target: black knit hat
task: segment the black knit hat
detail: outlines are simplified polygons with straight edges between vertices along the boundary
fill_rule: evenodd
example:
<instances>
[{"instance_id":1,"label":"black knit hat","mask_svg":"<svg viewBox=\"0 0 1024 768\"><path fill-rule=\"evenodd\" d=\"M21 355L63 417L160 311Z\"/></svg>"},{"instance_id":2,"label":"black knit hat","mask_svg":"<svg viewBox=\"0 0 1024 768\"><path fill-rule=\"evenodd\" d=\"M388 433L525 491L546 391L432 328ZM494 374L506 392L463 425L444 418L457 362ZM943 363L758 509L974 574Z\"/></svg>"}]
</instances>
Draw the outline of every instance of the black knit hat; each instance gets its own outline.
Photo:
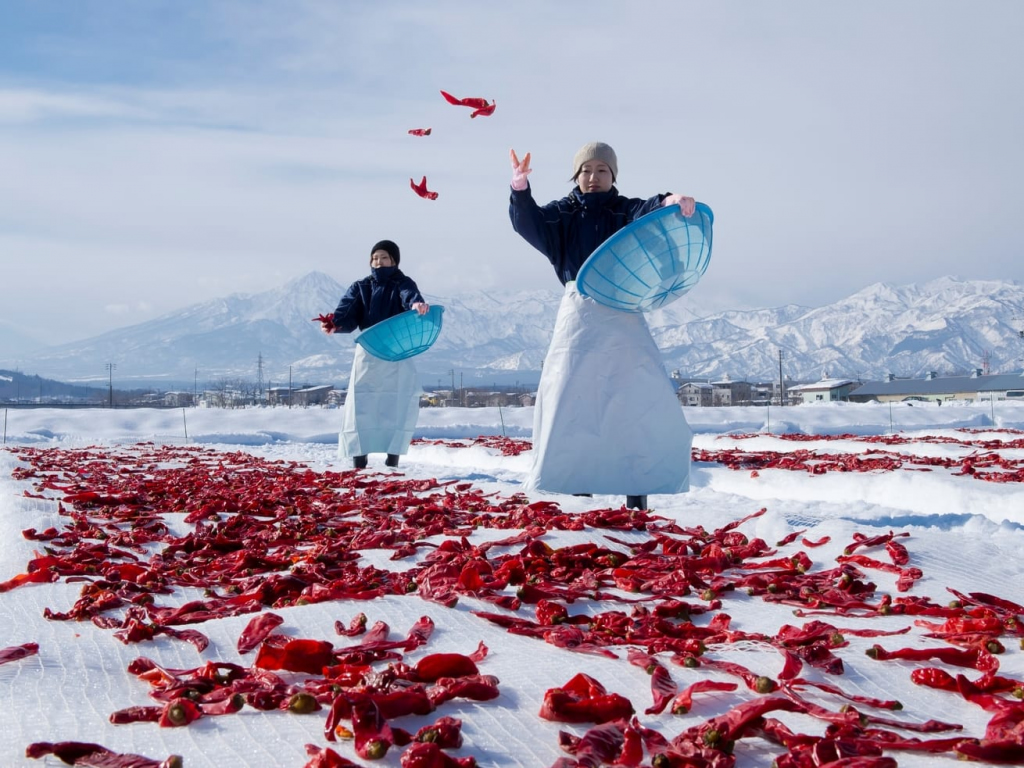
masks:
<instances>
[{"instance_id":1,"label":"black knit hat","mask_svg":"<svg viewBox=\"0 0 1024 768\"><path fill-rule=\"evenodd\" d=\"M372 246L370 253L371 255L378 250L384 250L391 256L396 266L400 263L400 249L392 240L381 240Z\"/></svg>"}]
</instances>

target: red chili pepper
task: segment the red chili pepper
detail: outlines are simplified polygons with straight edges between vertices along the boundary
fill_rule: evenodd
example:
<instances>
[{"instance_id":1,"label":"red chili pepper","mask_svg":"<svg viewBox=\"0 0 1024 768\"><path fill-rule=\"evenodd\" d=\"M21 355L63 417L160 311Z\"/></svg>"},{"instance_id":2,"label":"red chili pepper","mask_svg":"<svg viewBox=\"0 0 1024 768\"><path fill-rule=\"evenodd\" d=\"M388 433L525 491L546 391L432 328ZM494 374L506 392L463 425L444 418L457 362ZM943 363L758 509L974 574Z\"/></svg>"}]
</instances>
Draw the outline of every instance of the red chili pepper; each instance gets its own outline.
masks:
<instances>
[{"instance_id":1,"label":"red chili pepper","mask_svg":"<svg viewBox=\"0 0 1024 768\"><path fill-rule=\"evenodd\" d=\"M0 650L0 664L7 663L34 655L38 653L39 647L37 643L30 643L9 647Z\"/></svg>"},{"instance_id":2,"label":"red chili pepper","mask_svg":"<svg viewBox=\"0 0 1024 768\"><path fill-rule=\"evenodd\" d=\"M350 699L353 737L355 751L361 757L368 759L379 759L383 757L394 742L393 736L390 726L373 700L365 697L360 696L354 699Z\"/></svg>"},{"instance_id":3,"label":"red chili pepper","mask_svg":"<svg viewBox=\"0 0 1024 768\"><path fill-rule=\"evenodd\" d=\"M240 654L248 653L260 645L274 629L283 624L284 620L280 615L269 612L259 614L251 619L243 630L237 642L237 649Z\"/></svg>"},{"instance_id":4,"label":"red chili pepper","mask_svg":"<svg viewBox=\"0 0 1024 768\"><path fill-rule=\"evenodd\" d=\"M454 698L464 698L476 701L485 701L497 698L500 694L498 687L498 679L490 674L454 678L440 677L426 692L430 701L435 707Z\"/></svg>"},{"instance_id":5,"label":"red chili pepper","mask_svg":"<svg viewBox=\"0 0 1024 768\"><path fill-rule=\"evenodd\" d=\"M458 748L463 745L461 731L462 723L460 719L448 716L441 716L434 723L421 727L412 739L419 742L432 742L443 748Z\"/></svg>"},{"instance_id":6,"label":"red chili pepper","mask_svg":"<svg viewBox=\"0 0 1024 768\"><path fill-rule=\"evenodd\" d=\"M158 722L164 710L164 707L158 706L134 706L113 712L109 717L109 721L113 724L128 724L138 722Z\"/></svg>"},{"instance_id":7,"label":"red chili pepper","mask_svg":"<svg viewBox=\"0 0 1024 768\"><path fill-rule=\"evenodd\" d=\"M936 659L955 666L976 668L982 671L986 671L998 666L998 662L986 651L979 648L965 649L944 647L940 648L905 648L889 651L876 644L866 651L866 655L874 659L883 661L894 660L926 661Z\"/></svg>"},{"instance_id":8,"label":"red chili pepper","mask_svg":"<svg viewBox=\"0 0 1024 768\"><path fill-rule=\"evenodd\" d=\"M608 694L605 688L595 679L583 673L578 673L562 687L549 689L545 693L539 717L558 722L585 722L602 723L632 716L634 710L629 700L618 694Z\"/></svg>"},{"instance_id":9,"label":"red chili pepper","mask_svg":"<svg viewBox=\"0 0 1024 768\"><path fill-rule=\"evenodd\" d=\"M83 765L104 766L108 768L182 768L183 762L181 756L173 755L160 761L133 754L116 753L98 744L68 741L55 743L47 742L37 742L29 745L26 749L26 757L36 759L51 755L55 756L67 764L73 765L78 764Z\"/></svg>"},{"instance_id":10,"label":"red chili pepper","mask_svg":"<svg viewBox=\"0 0 1024 768\"><path fill-rule=\"evenodd\" d=\"M427 189L427 183L426 176L424 176L419 184L415 183L413 179L410 179L410 186L414 192L422 198L432 200L436 200L438 196L438 193Z\"/></svg>"},{"instance_id":11,"label":"red chili pepper","mask_svg":"<svg viewBox=\"0 0 1024 768\"><path fill-rule=\"evenodd\" d=\"M306 749L307 755L311 755L311 759L305 764L304 768L360 768L359 765L346 758L339 755L332 749L327 747L321 748L312 744L307 744Z\"/></svg>"},{"instance_id":12,"label":"red chili pepper","mask_svg":"<svg viewBox=\"0 0 1024 768\"><path fill-rule=\"evenodd\" d=\"M284 670L314 674L322 674L324 668L332 665L335 659L331 642L308 639L292 639L280 646L264 641L260 646L253 667L269 670Z\"/></svg>"},{"instance_id":13,"label":"red chili pepper","mask_svg":"<svg viewBox=\"0 0 1024 768\"><path fill-rule=\"evenodd\" d=\"M431 128L421 129L411 129L407 132L411 135L420 137L429 136L433 130Z\"/></svg>"},{"instance_id":14,"label":"red chili pepper","mask_svg":"<svg viewBox=\"0 0 1024 768\"><path fill-rule=\"evenodd\" d=\"M203 716L203 712L197 704L189 699L180 698L168 702L162 710L158 723L162 727L180 727L193 722Z\"/></svg>"},{"instance_id":15,"label":"red chili pepper","mask_svg":"<svg viewBox=\"0 0 1024 768\"><path fill-rule=\"evenodd\" d=\"M692 697L698 693L721 691L735 691L739 685L731 682L708 680L698 680L691 684L677 695L673 701L670 710L673 714L687 714L692 707Z\"/></svg>"},{"instance_id":16,"label":"red chili pepper","mask_svg":"<svg viewBox=\"0 0 1024 768\"><path fill-rule=\"evenodd\" d=\"M421 658L414 667L414 672L416 679L426 682L433 682L443 677L448 677L452 678L470 676L479 674L479 670L472 659L462 654L454 653L436 653Z\"/></svg>"},{"instance_id":17,"label":"red chili pepper","mask_svg":"<svg viewBox=\"0 0 1024 768\"><path fill-rule=\"evenodd\" d=\"M417 742L410 745L401 755L400 764L403 768L476 768L476 760L471 756L456 758L449 755L443 751L439 745L429 742Z\"/></svg>"},{"instance_id":18,"label":"red chili pepper","mask_svg":"<svg viewBox=\"0 0 1024 768\"><path fill-rule=\"evenodd\" d=\"M772 693L777 687L775 681L768 677L756 674L744 666L737 663L720 660L709 659L705 658L702 662L702 666L722 671L740 677L749 689L762 694Z\"/></svg>"}]
</instances>

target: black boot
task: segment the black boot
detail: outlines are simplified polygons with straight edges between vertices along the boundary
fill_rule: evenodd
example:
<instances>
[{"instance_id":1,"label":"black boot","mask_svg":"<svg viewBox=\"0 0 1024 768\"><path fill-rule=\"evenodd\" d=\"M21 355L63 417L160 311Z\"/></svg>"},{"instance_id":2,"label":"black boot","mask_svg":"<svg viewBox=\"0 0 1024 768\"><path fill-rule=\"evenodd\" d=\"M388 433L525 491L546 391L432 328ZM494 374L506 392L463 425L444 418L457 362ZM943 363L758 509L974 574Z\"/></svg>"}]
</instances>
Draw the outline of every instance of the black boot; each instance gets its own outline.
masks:
<instances>
[{"instance_id":1,"label":"black boot","mask_svg":"<svg viewBox=\"0 0 1024 768\"><path fill-rule=\"evenodd\" d=\"M353 456L353 467L356 469L365 469L368 463L368 459L367 455Z\"/></svg>"},{"instance_id":2,"label":"black boot","mask_svg":"<svg viewBox=\"0 0 1024 768\"><path fill-rule=\"evenodd\" d=\"M641 510L648 510L647 495L627 495L625 505L627 508Z\"/></svg>"},{"instance_id":3,"label":"black boot","mask_svg":"<svg viewBox=\"0 0 1024 768\"><path fill-rule=\"evenodd\" d=\"M399 455L393 454L388 454L385 464L389 467L397 467L399 463Z\"/></svg>"}]
</instances>

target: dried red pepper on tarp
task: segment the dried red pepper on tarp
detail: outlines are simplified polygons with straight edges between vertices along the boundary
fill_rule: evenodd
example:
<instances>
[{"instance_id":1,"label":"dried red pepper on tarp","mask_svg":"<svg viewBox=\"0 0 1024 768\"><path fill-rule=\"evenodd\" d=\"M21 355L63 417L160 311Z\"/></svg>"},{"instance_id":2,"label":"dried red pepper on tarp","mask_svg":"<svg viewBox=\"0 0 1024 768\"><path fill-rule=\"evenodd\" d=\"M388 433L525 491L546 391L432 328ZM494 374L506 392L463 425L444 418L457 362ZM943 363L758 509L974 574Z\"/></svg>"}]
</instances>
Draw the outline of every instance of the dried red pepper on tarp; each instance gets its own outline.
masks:
<instances>
[{"instance_id":1,"label":"dried red pepper on tarp","mask_svg":"<svg viewBox=\"0 0 1024 768\"><path fill-rule=\"evenodd\" d=\"M294 672L304 672L310 674L322 674L324 668L332 665L335 660L333 645L329 642L310 639L291 639L279 645L269 639L261 644L253 665L258 668L269 670L286 670Z\"/></svg>"},{"instance_id":2,"label":"dried red pepper on tarp","mask_svg":"<svg viewBox=\"0 0 1024 768\"><path fill-rule=\"evenodd\" d=\"M237 649L240 654L248 653L256 648L278 627L285 621L282 617L271 612L267 612L259 614L251 619L243 630L237 642Z\"/></svg>"},{"instance_id":3,"label":"dried red pepper on tarp","mask_svg":"<svg viewBox=\"0 0 1024 768\"><path fill-rule=\"evenodd\" d=\"M0 665L25 658L37 654L39 649L38 644L30 642L17 646L8 647L0 650Z\"/></svg>"},{"instance_id":4,"label":"dried red pepper on tarp","mask_svg":"<svg viewBox=\"0 0 1024 768\"><path fill-rule=\"evenodd\" d=\"M591 722L600 724L613 720L631 717L635 712L629 700L617 693L609 694L600 682L584 673L578 673L563 686L546 690L539 714L541 718L558 722Z\"/></svg>"},{"instance_id":5,"label":"dried red pepper on tarp","mask_svg":"<svg viewBox=\"0 0 1024 768\"><path fill-rule=\"evenodd\" d=\"M476 760L473 756L454 757L444 752L438 744L430 742L414 742L405 749L400 758L400 764L402 768L476 768L477 764Z\"/></svg>"},{"instance_id":6,"label":"dried red pepper on tarp","mask_svg":"<svg viewBox=\"0 0 1024 768\"><path fill-rule=\"evenodd\" d=\"M36 759L52 755L69 765L92 766L102 766L106 768L183 768L183 761L180 756L174 755L160 761L133 754L116 753L96 743L91 743L67 741L68 742L37 742L29 745L26 749L26 757Z\"/></svg>"},{"instance_id":7,"label":"dried red pepper on tarp","mask_svg":"<svg viewBox=\"0 0 1024 768\"><path fill-rule=\"evenodd\" d=\"M462 677L476 675L480 672L473 660L468 656L456 653L435 653L424 657L417 661L413 669L416 679L426 682L433 682L443 677Z\"/></svg>"},{"instance_id":8,"label":"dried red pepper on tarp","mask_svg":"<svg viewBox=\"0 0 1024 768\"><path fill-rule=\"evenodd\" d=\"M361 768L358 764L340 755L332 749L328 747L322 748L313 744L305 744L306 752L311 758L302 768Z\"/></svg>"}]
</instances>

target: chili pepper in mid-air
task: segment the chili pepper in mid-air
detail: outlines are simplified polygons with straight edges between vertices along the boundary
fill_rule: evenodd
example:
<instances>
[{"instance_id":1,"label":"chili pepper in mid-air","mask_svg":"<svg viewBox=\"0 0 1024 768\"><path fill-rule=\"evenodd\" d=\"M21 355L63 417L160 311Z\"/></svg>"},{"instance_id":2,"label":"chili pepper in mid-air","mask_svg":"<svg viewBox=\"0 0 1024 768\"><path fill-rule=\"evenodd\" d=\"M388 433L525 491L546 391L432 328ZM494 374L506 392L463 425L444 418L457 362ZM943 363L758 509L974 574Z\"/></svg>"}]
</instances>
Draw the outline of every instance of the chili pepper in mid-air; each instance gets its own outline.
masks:
<instances>
[{"instance_id":1,"label":"chili pepper in mid-air","mask_svg":"<svg viewBox=\"0 0 1024 768\"><path fill-rule=\"evenodd\" d=\"M333 331L335 327L333 318L333 314L321 314L311 320L314 322L319 322L324 329L327 330Z\"/></svg>"},{"instance_id":2,"label":"chili pepper in mid-air","mask_svg":"<svg viewBox=\"0 0 1024 768\"><path fill-rule=\"evenodd\" d=\"M410 177L410 186L414 192L422 198L432 200L436 200L438 196L438 193L427 189L427 180L425 176L423 176L421 182L418 184Z\"/></svg>"},{"instance_id":3,"label":"chili pepper in mid-air","mask_svg":"<svg viewBox=\"0 0 1024 768\"><path fill-rule=\"evenodd\" d=\"M408 132L410 135L422 137L431 135L432 129L430 128L419 128L417 129L410 129Z\"/></svg>"},{"instance_id":4,"label":"chili pepper in mid-air","mask_svg":"<svg viewBox=\"0 0 1024 768\"><path fill-rule=\"evenodd\" d=\"M486 99L473 97L463 98L457 98L442 90L440 92L447 102L452 105L469 107L474 110L469 117L484 116L488 116L493 114L497 102L488 102Z\"/></svg>"}]
</instances>

